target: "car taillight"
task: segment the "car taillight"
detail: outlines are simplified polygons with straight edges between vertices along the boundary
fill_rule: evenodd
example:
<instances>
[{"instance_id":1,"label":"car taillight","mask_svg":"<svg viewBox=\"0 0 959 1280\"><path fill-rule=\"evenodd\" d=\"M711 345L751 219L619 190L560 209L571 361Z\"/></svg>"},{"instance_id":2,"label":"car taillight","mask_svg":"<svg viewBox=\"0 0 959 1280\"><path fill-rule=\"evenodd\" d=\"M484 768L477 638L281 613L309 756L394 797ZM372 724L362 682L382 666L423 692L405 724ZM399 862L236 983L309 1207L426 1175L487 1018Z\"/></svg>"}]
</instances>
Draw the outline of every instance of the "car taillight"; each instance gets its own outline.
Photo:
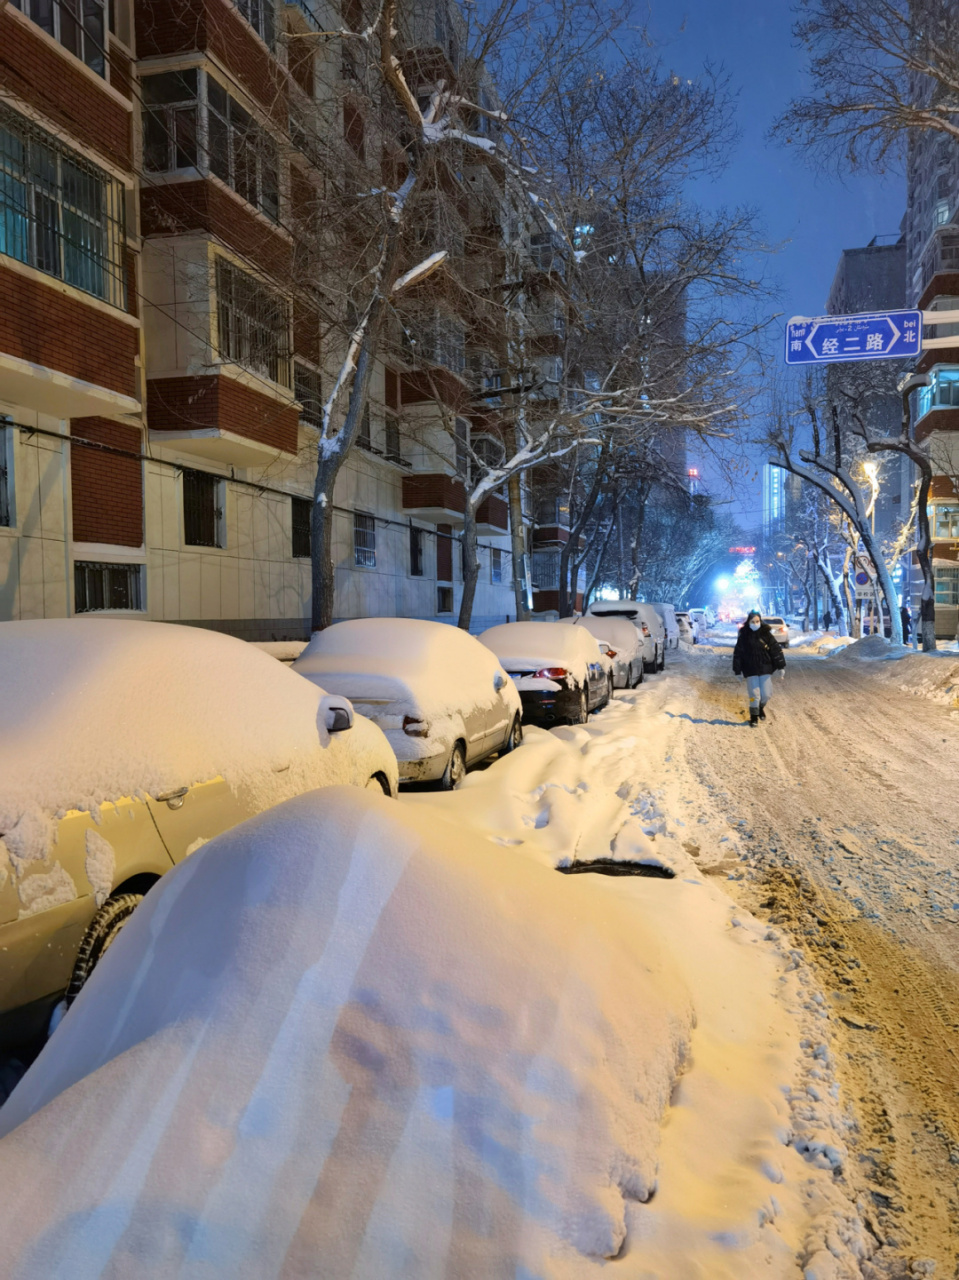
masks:
<instances>
[{"instance_id":1,"label":"car taillight","mask_svg":"<svg viewBox=\"0 0 959 1280\"><path fill-rule=\"evenodd\" d=\"M403 731L410 736L427 736L429 729L428 723L418 718L406 715L403 720Z\"/></svg>"},{"instance_id":2,"label":"car taillight","mask_svg":"<svg viewBox=\"0 0 959 1280\"><path fill-rule=\"evenodd\" d=\"M644 622L642 625L642 631L644 638L650 638L650 632L647 625Z\"/></svg>"},{"instance_id":3,"label":"car taillight","mask_svg":"<svg viewBox=\"0 0 959 1280\"><path fill-rule=\"evenodd\" d=\"M607 648L605 652L608 657L612 659L617 656L617 651L613 650L614 649Z\"/></svg>"},{"instance_id":4,"label":"car taillight","mask_svg":"<svg viewBox=\"0 0 959 1280\"><path fill-rule=\"evenodd\" d=\"M567 677L568 673L566 669L559 667L547 667L537 670L534 674L534 678L539 678L557 680Z\"/></svg>"}]
</instances>

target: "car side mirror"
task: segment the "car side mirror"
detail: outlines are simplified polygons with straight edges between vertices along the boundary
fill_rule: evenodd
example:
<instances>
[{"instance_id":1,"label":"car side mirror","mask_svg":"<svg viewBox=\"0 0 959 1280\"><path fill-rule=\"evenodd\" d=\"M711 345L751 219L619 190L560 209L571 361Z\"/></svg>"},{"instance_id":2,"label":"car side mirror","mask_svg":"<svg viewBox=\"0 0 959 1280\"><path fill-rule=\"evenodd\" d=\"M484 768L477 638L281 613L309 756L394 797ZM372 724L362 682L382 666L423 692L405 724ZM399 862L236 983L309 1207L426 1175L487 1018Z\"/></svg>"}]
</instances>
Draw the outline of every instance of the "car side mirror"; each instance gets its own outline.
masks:
<instances>
[{"instance_id":1,"label":"car side mirror","mask_svg":"<svg viewBox=\"0 0 959 1280\"><path fill-rule=\"evenodd\" d=\"M497 692L503 689L507 683L507 677L502 672L497 671L494 676L494 688Z\"/></svg>"},{"instance_id":2,"label":"car side mirror","mask_svg":"<svg viewBox=\"0 0 959 1280\"><path fill-rule=\"evenodd\" d=\"M325 695L320 701L320 716L318 717L325 726L326 730L331 734L345 731L353 727L354 719L354 711L351 703L346 698L336 695Z\"/></svg>"}]
</instances>

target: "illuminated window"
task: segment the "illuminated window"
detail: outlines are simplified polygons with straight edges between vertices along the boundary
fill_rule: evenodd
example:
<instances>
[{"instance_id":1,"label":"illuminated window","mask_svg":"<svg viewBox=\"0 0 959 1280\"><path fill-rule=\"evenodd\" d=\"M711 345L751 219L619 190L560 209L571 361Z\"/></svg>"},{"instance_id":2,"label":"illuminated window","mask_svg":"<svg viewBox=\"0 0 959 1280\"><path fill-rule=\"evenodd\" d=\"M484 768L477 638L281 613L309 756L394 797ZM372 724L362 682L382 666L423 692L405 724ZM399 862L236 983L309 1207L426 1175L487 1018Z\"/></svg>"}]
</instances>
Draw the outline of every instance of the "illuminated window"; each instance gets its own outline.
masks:
<instances>
[{"instance_id":1,"label":"illuminated window","mask_svg":"<svg viewBox=\"0 0 959 1280\"><path fill-rule=\"evenodd\" d=\"M934 571L935 579L935 605L952 606L959 606L959 568L941 568L937 567Z\"/></svg>"},{"instance_id":2,"label":"illuminated window","mask_svg":"<svg viewBox=\"0 0 959 1280\"><path fill-rule=\"evenodd\" d=\"M933 536L937 539L959 539L959 506L954 505L936 504L933 509L934 517L934 531Z\"/></svg>"}]
</instances>

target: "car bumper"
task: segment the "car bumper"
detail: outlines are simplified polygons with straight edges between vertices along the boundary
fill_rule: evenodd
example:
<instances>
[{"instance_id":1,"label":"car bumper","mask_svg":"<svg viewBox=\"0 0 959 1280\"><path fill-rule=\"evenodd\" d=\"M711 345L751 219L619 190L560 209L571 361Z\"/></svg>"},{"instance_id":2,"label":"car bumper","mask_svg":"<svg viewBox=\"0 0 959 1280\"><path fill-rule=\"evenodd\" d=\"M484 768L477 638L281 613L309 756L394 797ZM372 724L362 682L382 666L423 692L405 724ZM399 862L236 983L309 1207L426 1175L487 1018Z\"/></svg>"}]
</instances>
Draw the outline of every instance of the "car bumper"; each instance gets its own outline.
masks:
<instances>
[{"instance_id":1,"label":"car bumper","mask_svg":"<svg viewBox=\"0 0 959 1280\"><path fill-rule=\"evenodd\" d=\"M580 691L563 688L557 691L545 690L520 691L521 696L524 722L546 726L578 719L580 712Z\"/></svg>"}]
</instances>

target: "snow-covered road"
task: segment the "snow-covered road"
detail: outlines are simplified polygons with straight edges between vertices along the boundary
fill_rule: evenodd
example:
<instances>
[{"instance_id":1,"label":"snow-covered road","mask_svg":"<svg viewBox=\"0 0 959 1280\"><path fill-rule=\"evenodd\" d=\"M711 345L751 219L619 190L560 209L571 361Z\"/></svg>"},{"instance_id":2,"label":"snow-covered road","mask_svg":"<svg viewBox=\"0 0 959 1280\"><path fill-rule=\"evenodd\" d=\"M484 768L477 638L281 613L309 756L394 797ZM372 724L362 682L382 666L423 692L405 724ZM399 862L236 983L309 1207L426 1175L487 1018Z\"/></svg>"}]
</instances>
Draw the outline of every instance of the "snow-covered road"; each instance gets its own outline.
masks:
<instances>
[{"instance_id":1,"label":"snow-covered road","mask_svg":"<svg viewBox=\"0 0 959 1280\"><path fill-rule=\"evenodd\" d=\"M698 861L730 877L728 889L759 916L790 931L826 991L839 1081L859 1127L849 1178L874 1232L891 1249L937 1261L937 1275L954 1275L959 1257L959 769L959 714L877 680L876 664L790 653L786 681L776 680L768 720L755 731L744 725L744 687L731 674L729 648L694 649L679 660L661 688L666 713L684 720L680 768L711 796L710 810L735 832L734 851L720 861L717 848L702 840Z\"/></svg>"}]
</instances>

